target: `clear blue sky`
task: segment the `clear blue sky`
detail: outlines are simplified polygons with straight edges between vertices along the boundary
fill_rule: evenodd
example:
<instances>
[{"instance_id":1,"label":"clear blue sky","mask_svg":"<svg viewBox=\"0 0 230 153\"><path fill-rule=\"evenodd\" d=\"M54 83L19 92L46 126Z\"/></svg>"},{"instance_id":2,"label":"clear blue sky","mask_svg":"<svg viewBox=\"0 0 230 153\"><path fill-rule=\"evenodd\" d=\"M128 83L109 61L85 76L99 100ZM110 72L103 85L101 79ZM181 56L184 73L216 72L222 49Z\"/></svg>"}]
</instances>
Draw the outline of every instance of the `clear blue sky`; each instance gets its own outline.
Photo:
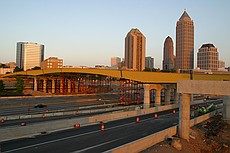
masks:
<instances>
[{"instance_id":1,"label":"clear blue sky","mask_svg":"<svg viewBox=\"0 0 230 153\"><path fill-rule=\"evenodd\" d=\"M151 56L155 58L155 68L161 67L162 63L162 54L164 40L169 34L173 39L175 49L175 33L176 23L182 14L185 8L195 24L195 62L198 49L204 43L213 43L218 49L220 55L220 59L226 61L226 66L230 66L230 10L229 8L230 4L229 0L142 0L0 0L0 62L6 62L15 61L16 47L16 42L21 41L27 41L40 43L45 45L45 58L52 56L56 56L64 59L64 65L81 66L79 65L92 66L96 64L110 65L110 58L114 56L124 57L124 39L128 31L132 28L138 28L146 37L147 42L146 51L146 56Z\"/></svg>"}]
</instances>

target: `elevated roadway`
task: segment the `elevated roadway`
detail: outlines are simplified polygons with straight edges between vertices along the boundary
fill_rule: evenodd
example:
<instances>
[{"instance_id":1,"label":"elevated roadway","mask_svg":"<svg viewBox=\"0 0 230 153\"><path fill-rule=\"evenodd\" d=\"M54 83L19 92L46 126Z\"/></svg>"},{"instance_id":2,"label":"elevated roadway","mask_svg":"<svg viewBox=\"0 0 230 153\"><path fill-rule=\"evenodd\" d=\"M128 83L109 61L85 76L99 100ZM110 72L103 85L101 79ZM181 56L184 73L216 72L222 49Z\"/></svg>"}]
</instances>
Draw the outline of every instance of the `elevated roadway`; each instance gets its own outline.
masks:
<instances>
[{"instance_id":1,"label":"elevated roadway","mask_svg":"<svg viewBox=\"0 0 230 153\"><path fill-rule=\"evenodd\" d=\"M1 76L4 77L9 77L24 76L28 76L32 77L41 76L45 77L46 76L58 75L69 74L90 74L108 76L116 78L120 78L127 79L140 82L143 83L177 83L178 80L190 80L190 74L169 73L157 72L149 72L137 71L117 70L107 70L103 69L85 68L61 68L57 69L39 70L30 70L12 73ZM230 81L230 75L228 74L191 74L193 78L193 80L213 80L217 81L217 80L221 81L225 80L226 81Z\"/></svg>"}]
</instances>

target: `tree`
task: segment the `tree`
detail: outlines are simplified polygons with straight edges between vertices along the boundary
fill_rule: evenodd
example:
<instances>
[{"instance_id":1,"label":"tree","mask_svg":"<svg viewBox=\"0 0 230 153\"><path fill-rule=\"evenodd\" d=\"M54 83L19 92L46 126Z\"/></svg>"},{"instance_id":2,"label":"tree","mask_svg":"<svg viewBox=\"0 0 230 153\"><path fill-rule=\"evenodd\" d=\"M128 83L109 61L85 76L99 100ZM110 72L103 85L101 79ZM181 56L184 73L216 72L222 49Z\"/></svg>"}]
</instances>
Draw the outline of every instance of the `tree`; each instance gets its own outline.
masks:
<instances>
[{"instance_id":1,"label":"tree","mask_svg":"<svg viewBox=\"0 0 230 153\"><path fill-rule=\"evenodd\" d=\"M16 72L23 71L23 69L18 67L19 66L16 66L13 72Z\"/></svg>"},{"instance_id":2,"label":"tree","mask_svg":"<svg viewBox=\"0 0 230 153\"><path fill-rule=\"evenodd\" d=\"M0 92L2 92L3 91L5 87L3 81L4 80L0 80Z\"/></svg>"},{"instance_id":3,"label":"tree","mask_svg":"<svg viewBox=\"0 0 230 153\"><path fill-rule=\"evenodd\" d=\"M22 78L17 78L17 81L15 86L16 86L17 93L22 94L24 89L24 82Z\"/></svg>"},{"instance_id":4,"label":"tree","mask_svg":"<svg viewBox=\"0 0 230 153\"><path fill-rule=\"evenodd\" d=\"M30 70L41 70L41 67L35 66L35 67Z\"/></svg>"}]
</instances>

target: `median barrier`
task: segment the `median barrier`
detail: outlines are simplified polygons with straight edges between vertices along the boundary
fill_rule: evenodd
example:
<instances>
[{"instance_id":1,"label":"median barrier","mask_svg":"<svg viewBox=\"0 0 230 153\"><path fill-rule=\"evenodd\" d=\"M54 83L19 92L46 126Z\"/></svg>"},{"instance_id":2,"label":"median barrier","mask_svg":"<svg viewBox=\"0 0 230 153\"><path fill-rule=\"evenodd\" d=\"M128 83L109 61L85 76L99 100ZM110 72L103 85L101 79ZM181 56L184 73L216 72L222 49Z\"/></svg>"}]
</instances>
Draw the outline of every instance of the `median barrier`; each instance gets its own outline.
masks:
<instances>
[{"instance_id":1,"label":"median barrier","mask_svg":"<svg viewBox=\"0 0 230 153\"><path fill-rule=\"evenodd\" d=\"M20 114L19 119L24 119L31 118L31 115L21 115Z\"/></svg>"},{"instance_id":2,"label":"median barrier","mask_svg":"<svg viewBox=\"0 0 230 153\"><path fill-rule=\"evenodd\" d=\"M39 134L42 132L48 132L55 131L59 129L73 128L73 124L75 123L84 124L88 124L88 119L86 118L74 118L76 119L63 120L59 120L46 122L42 122L34 124L29 124L26 126L15 126L4 128L0 128L0 142L18 138L29 135L34 135Z\"/></svg>"},{"instance_id":3,"label":"median barrier","mask_svg":"<svg viewBox=\"0 0 230 153\"><path fill-rule=\"evenodd\" d=\"M47 132L51 131L55 131L68 128L73 128L73 124L76 123L83 125L100 122L106 121L113 120L121 119L130 117L139 116L138 112L141 110L133 110L135 111L130 111L114 113L110 113L98 115L87 117L83 117L68 119L64 119L46 122L34 123L24 127L13 126L1 128L0 131L0 142L5 140L8 139L14 139L19 137L28 135L32 135L46 131ZM205 114L205 116L201 116L190 121L190 126L192 126L201 122L209 118L215 114L215 112L210 112L212 113ZM162 108L158 107L156 112L158 112L167 108L172 108L176 106L164 107L166 106L160 106L164 108ZM149 108L150 109L146 112L153 113L154 113L155 109ZM140 112L144 114L143 115L147 113L145 112ZM36 114L40 116L41 118L41 114ZM75 114L75 111L73 111L73 114Z\"/></svg>"},{"instance_id":4,"label":"median barrier","mask_svg":"<svg viewBox=\"0 0 230 153\"><path fill-rule=\"evenodd\" d=\"M105 152L108 153L126 153L128 152L137 153L146 149L158 143L163 141L167 138L171 137L177 134L177 130L178 126L174 126L169 128L151 135L138 140L132 142L118 147ZM220 109L206 114L190 120L190 127L191 127L204 121L208 119L216 114L222 110Z\"/></svg>"},{"instance_id":5,"label":"median barrier","mask_svg":"<svg viewBox=\"0 0 230 153\"><path fill-rule=\"evenodd\" d=\"M174 126L169 128L151 135L140 139L130 143L124 145L108 151L105 152L108 153L129 153L127 152L137 153L146 149L158 143L163 141L168 138L173 136L176 135L177 130L177 126Z\"/></svg>"}]
</instances>

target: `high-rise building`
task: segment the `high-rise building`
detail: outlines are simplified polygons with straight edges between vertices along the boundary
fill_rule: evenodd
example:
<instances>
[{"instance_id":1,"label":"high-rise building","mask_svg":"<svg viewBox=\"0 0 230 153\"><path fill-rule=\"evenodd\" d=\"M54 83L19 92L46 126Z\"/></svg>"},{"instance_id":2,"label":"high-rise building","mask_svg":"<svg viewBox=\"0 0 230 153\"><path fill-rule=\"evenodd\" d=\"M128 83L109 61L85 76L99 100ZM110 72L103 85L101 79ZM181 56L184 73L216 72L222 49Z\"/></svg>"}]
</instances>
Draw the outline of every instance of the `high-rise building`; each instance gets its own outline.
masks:
<instances>
[{"instance_id":1,"label":"high-rise building","mask_svg":"<svg viewBox=\"0 0 230 153\"><path fill-rule=\"evenodd\" d=\"M171 70L175 68L174 65L174 58L175 60L173 45L173 41L171 37L169 35L165 40L164 44L163 59L163 67L162 65L163 70Z\"/></svg>"},{"instance_id":2,"label":"high-rise building","mask_svg":"<svg viewBox=\"0 0 230 153\"><path fill-rule=\"evenodd\" d=\"M149 56L145 58L145 67L151 69L155 68L154 67L154 58L153 58L150 56Z\"/></svg>"},{"instance_id":3,"label":"high-rise building","mask_svg":"<svg viewBox=\"0 0 230 153\"><path fill-rule=\"evenodd\" d=\"M197 55L197 67L201 68L199 69L210 70L218 70L219 66L219 54L217 50L213 44L203 44L199 49Z\"/></svg>"},{"instance_id":4,"label":"high-rise building","mask_svg":"<svg viewBox=\"0 0 230 153\"><path fill-rule=\"evenodd\" d=\"M176 65L175 65L177 70L179 69L186 70L193 69L194 67L194 26L193 21L189 16L185 10L177 23L176 28Z\"/></svg>"},{"instance_id":5,"label":"high-rise building","mask_svg":"<svg viewBox=\"0 0 230 153\"><path fill-rule=\"evenodd\" d=\"M111 68L117 69L118 67L118 63L121 62L121 58L119 57L112 57L111 60Z\"/></svg>"},{"instance_id":6,"label":"high-rise building","mask_svg":"<svg viewBox=\"0 0 230 153\"><path fill-rule=\"evenodd\" d=\"M44 45L38 44L39 43L25 42L19 42L17 43L16 60L16 66L23 69L23 70L27 70L36 67L36 66L39 67L41 66L41 61L45 60L44 59Z\"/></svg>"},{"instance_id":7,"label":"high-rise building","mask_svg":"<svg viewBox=\"0 0 230 153\"><path fill-rule=\"evenodd\" d=\"M47 69L58 68L62 68L63 66L63 59L59 59L56 57L49 57L49 58L41 62L41 69Z\"/></svg>"},{"instance_id":8,"label":"high-rise building","mask_svg":"<svg viewBox=\"0 0 230 153\"><path fill-rule=\"evenodd\" d=\"M144 35L137 29L131 29L128 33L125 39L125 66L129 69L140 71L144 70L145 68L145 54L146 39Z\"/></svg>"}]
</instances>

